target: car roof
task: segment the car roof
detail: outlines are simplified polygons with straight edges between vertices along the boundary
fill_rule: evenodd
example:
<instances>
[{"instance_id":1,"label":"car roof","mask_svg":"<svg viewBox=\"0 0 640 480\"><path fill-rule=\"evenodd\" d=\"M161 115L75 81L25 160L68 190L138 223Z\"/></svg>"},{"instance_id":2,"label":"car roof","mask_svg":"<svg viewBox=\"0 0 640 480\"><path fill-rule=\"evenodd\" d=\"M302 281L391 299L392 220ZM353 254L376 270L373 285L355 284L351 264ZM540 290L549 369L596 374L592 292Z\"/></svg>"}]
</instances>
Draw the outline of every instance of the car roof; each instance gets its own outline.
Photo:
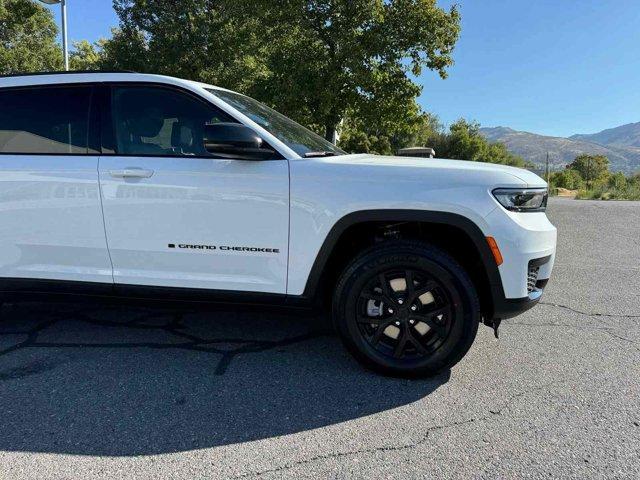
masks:
<instances>
[{"instance_id":1,"label":"car roof","mask_svg":"<svg viewBox=\"0 0 640 480\"><path fill-rule=\"evenodd\" d=\"M112 82L141 82L160 83L172 85L192 87L196 86L204 88L225 90L216 86L194 81L169 76L154 74L117 71L70 71L68 72L46 72L15 74L0 76L0 87L49 85L79 83Z\"/></svg>"}]
</instances>

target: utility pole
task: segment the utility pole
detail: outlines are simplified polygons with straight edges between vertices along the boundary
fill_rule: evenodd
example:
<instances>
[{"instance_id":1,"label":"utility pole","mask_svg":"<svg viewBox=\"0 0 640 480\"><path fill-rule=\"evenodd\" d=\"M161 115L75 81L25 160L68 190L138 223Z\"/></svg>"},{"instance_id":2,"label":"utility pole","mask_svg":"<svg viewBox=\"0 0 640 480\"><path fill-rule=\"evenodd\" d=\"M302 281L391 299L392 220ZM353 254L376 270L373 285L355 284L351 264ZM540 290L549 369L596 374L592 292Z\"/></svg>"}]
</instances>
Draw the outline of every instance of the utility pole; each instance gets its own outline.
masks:
<instances>
[{"instance_id":1,"label":"utility pole","mask_svg":"<svg viewBox=\"0 0 640 480\"><path fill-rule=\"evenodd\" d=\"M63 56L64 66L65 72L69 70L68 40L67 35L67 17L66 0L39 0L43 3L50 5L54 5L60 3L61 7L61 28L62 40Z\"/></svg>"},{"instance_id":2,"label":"utility pole","mask_svg":"<svg viewBox=\"0 0 640 480\"><path fill-rule=\"evenodd\" d=\"M545 171L547 185L549 182L550 173L549 168L549 153L547 150L546 159L546 169Z\"/></svg>"}]
</instances>

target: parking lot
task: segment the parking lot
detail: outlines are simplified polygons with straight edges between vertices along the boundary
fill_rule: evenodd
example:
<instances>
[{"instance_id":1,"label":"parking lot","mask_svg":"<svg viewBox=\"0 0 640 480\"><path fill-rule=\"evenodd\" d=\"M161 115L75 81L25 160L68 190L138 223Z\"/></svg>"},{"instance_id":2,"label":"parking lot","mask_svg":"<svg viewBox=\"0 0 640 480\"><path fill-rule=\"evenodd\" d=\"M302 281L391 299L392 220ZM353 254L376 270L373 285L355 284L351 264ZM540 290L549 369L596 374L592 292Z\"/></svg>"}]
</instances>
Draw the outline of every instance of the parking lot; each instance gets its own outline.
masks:
<instances>
[{"instance_id":1,"label":"parking lot","mask_svg":"<svg viewBox=\"0 0 640 480\"><path fill-rule=\"evenodd\" d=\"M499 341L483 326L471 351L457 367L431 380L413 381L381 377L361 369L314 315L277 311L243 310L229 306L206 311L191 307L179 310L91 305L17 303L2 306L0 318L0 478L310 478L595 477L640 478L640 202L598 202L552 199L548 214L560 231L556 270L540 306L503 324Z\"/></svg>"}]
</instances>

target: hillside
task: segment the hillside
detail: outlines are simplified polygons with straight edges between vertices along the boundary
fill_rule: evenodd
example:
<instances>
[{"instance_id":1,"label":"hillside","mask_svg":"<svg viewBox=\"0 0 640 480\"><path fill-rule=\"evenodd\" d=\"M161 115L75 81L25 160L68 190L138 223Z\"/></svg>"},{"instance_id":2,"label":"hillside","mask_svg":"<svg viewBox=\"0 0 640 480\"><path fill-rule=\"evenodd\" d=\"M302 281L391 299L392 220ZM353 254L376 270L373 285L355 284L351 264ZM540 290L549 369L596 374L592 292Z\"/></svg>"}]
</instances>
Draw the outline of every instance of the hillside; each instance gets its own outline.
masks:
<instances>
[{"instance_id":1,"label":"hillside","mask_svg":"<svg viewBox=\"0 0 640 480\"><path fill-rule=\"evenodd\" d=\"M544 165L548 151L551 166L555 169L561 168L572 161L578 154L597 154L607 156L611 163L611 169L629 174L640 170L640 146L634 144L633 135L631 129L619 130L613 134L605 133L616 129L606 130L597 134L589 135L575 135L569 138L546 136L528 132L517 131L507 127L495 127L491 128L481 128L481 132L488 140L504 143L511 152L520 155L526 160L539 166ZM593 138L604 139L613 138L630 142L630 144L602 144L594 141ZM640 124L632 124L637 126L640 131Z\"/></svg>"},{"instance_id":2,"label":"hillside","mask_svg":"<svg viewBox=\"0 0 640 480\"><path fill-rule=\"evenodd\" d=\"M594 134L577 134L570 137L568 139L592 142L604 145L612 145L623 146L640 147L640 122L620 126L618 127L607 129Z\"/></svg>"}]
</instances>

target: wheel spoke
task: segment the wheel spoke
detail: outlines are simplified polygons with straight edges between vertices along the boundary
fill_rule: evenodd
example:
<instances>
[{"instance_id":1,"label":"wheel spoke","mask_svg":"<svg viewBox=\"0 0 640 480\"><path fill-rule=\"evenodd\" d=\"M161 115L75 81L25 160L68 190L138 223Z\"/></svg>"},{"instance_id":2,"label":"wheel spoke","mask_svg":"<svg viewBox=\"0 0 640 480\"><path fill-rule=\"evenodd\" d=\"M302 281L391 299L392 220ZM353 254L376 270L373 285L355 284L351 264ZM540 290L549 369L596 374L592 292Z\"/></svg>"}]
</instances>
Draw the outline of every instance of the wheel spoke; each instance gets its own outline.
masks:
<instances>
[{"instance_id":1,"label":"wheel spoke","mask_svg":"<svg viewBox=\"0 0 640 480\"><path fill-rule=\"evenodd\" d=\"M433 290L439 285L433 281L429 281L415 290L415 287L412 296L410 300L412 303L416 301L420 296Z\"/></svg>"},{"instance_id":2,"label":"wheel spoke","mask_svg":"<svg viewBox=\"0 0 640 480\"><path fill-rule=\"evenodd\" d=\"M386 321L381 323L376 329L376 330L371 340L371 341L373 345L377 345L382 337L383 334L387 327L392 323L393 323L393 320L390 320L386 319Z\"/></svg>"},{"instance_id":3,"label":"wheel spoke","mask_svg":"<svg viewBox=\"0 0 640 480\"><path fill-rule=\"evenodd\" d=\"M440 314L440 310L438 310L429 314L422 314L412 315L411 318L420 322L427 324L431 330L435 331L438 336L442 338L446 335L446 330L444 326L438 323L435 319L436 316Z\"/></svg>"},{"instance_id":4,"label":"wheel spoke","mask_svg":"<svg viewBox=\"0 0 640 480\"><path fill-rule=\"evenodd\" d=\"M396 345L394 349L393 356L396 358L401 358L404 351L408 340L407 330L406 326L403 325L400 330L400 333Z\"/></svg>"},{"instance_id":5,"label":"wheel spoke","mask_svg":"<svg viewBox=\"0 0 640 480\"><path fill-rule=\"evenodd\" d=\"M441 315L446 316L448 315L449 311L449 307L447 306L442 306L444 307L437 308L437 309L426 312L421 312L421 315L428 316L432 318L436 318Z\"/></svg>"},{"instance_id":6,"label":"wheel spoke","mask_svg":"<svg viewBox=\"0 0 640 480\"><path fill-rule=\"evenodd\" d=\"M404 295L406 299L410 301L413 297L413 293L415 288L414 283L414 279L413 272L410 270L406 270L405 275L406 286Z\"/></svg>"},{"instance_id":7,"label":"wheel spoke","mask_svg":"<svg viewBox=\"0 0 640 480\"><path fill-rule=\"evenodd\" d=\"M415 347L419 354L424 355L428 355L428 352L429 353L421 343L419 339L415 337L414 333L413 333L412 329L409 329L408 334L408 342L412 344Z\"/></svg>"},{"instance_id":8,"label":"wheel spoke","mask_svg":"<svg viewBox=\"0 0 640 480\"><path fill-rule=\"evenodd\" d=\"M387 302L392 304L396 303L394 293L393 293L389 282L384 274L380 274L378 277L381 284L382 293L384 298Z\"/></svg>"}]
</instances>

